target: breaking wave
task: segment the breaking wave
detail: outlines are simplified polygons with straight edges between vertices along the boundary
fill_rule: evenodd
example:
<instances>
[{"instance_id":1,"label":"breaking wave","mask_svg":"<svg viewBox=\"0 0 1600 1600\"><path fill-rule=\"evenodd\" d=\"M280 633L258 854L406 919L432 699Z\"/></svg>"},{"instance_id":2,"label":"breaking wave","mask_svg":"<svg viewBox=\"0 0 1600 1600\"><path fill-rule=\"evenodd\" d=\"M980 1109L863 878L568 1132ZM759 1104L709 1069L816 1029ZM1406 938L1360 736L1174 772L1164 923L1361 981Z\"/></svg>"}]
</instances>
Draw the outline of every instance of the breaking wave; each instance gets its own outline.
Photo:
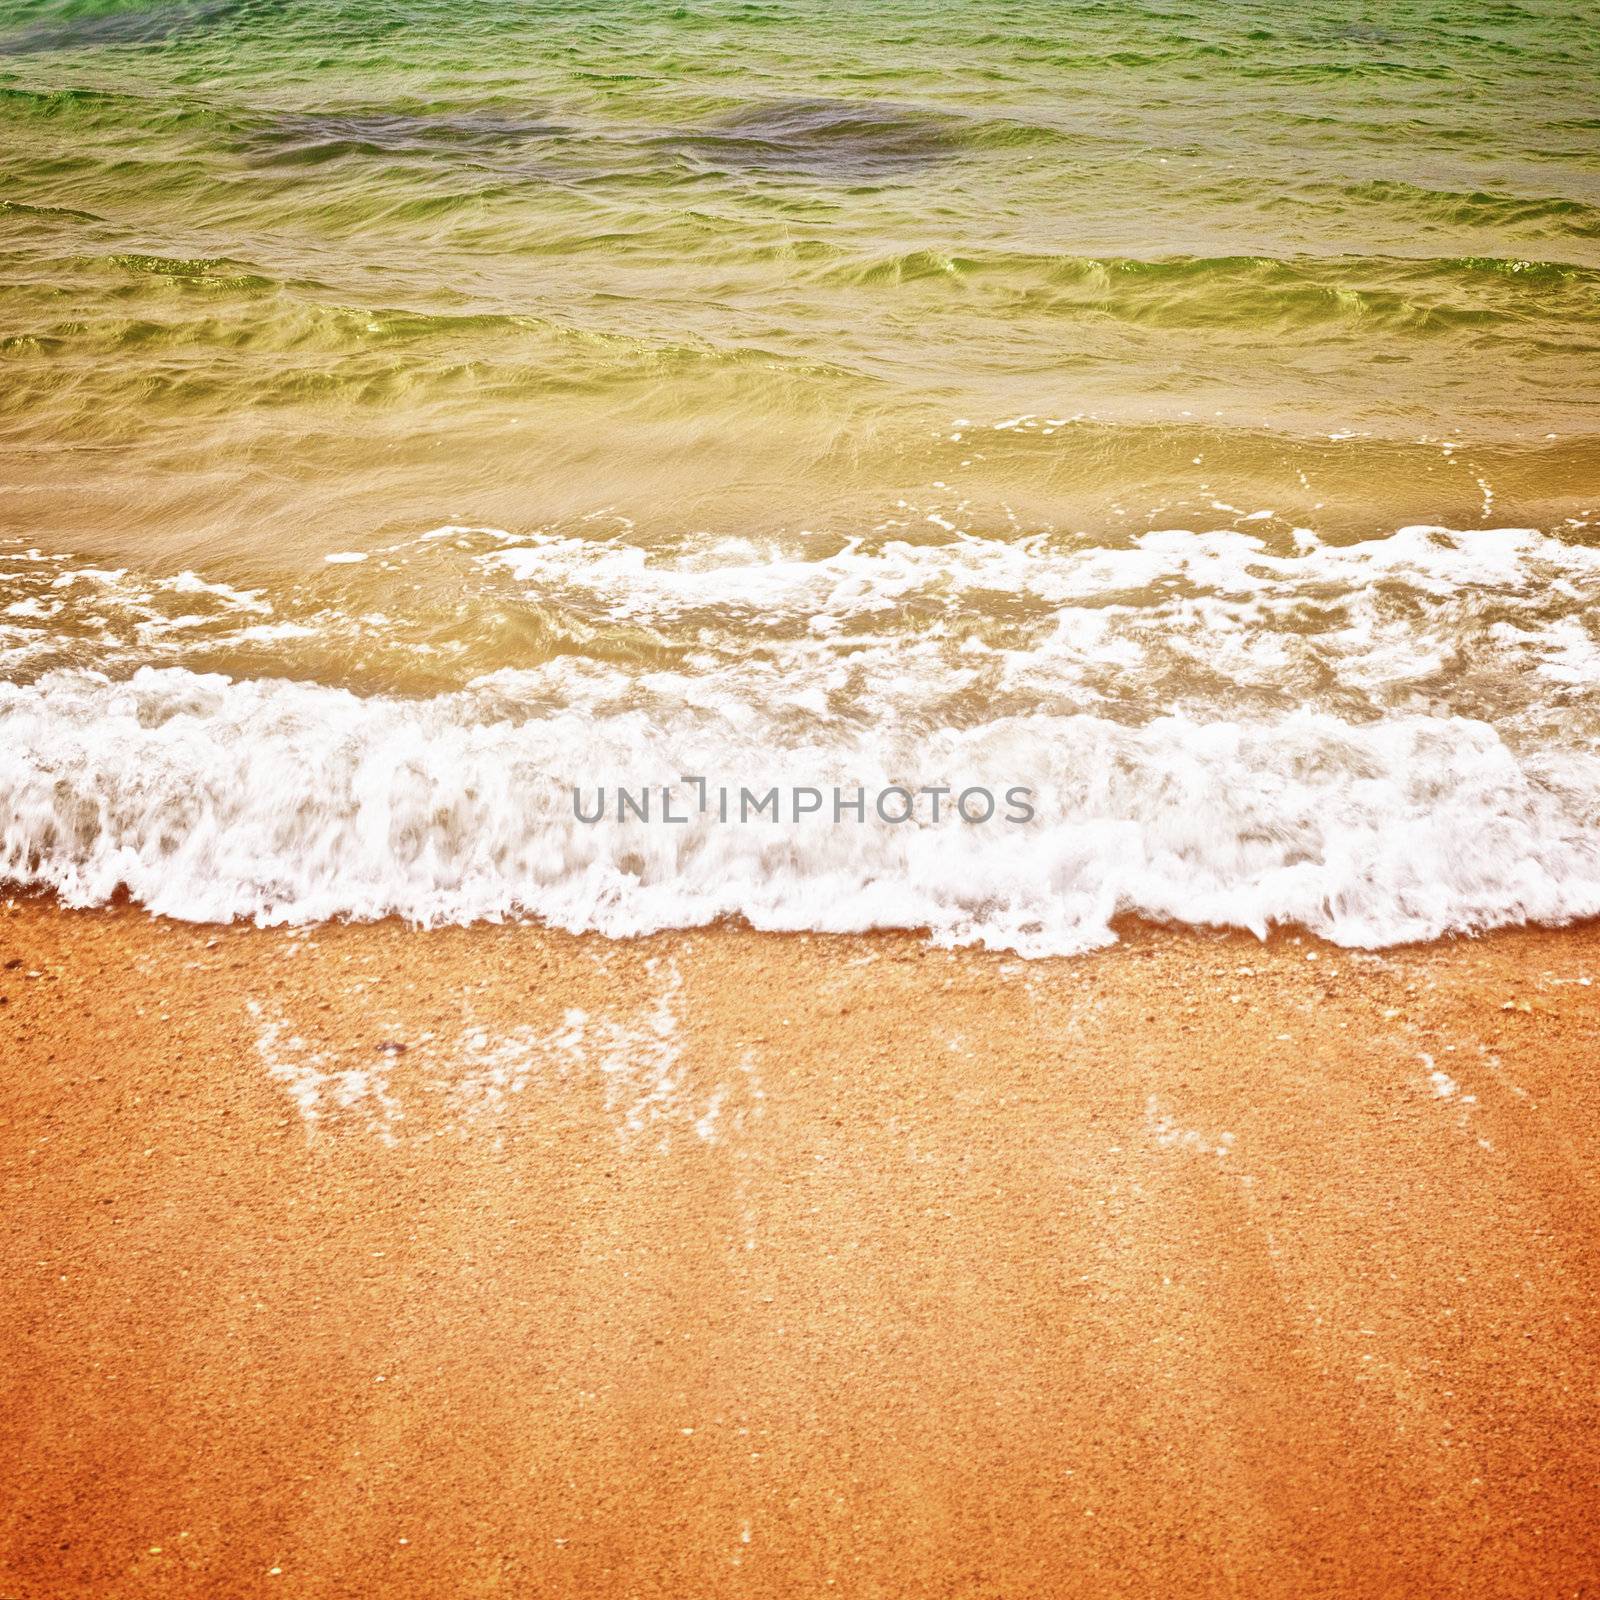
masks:
<instances>
[{"instance_id":1,"label":"breaking wave","mask_svg":"<svg viewBox=\"0 0 1600 1600\"><path fill-rule=\"evenodd\" d=\"M0 878L94 905L121 893L176 918L277 922L396 915L427 924L519 916L620 936L741 916L760 928L845 931L898 926L1037 955L1104 944L1118 915L1257 930L1292 922L1345 945L1377 946L1526 921L1553 923L1600 914L1600 740L1581 709L1597 674L1591 629L1600 553L1523 529L1464 535L1420 527L1347 547L1234 532L1148 534L1124 549L1054 550L1040 541L887 542L804 557L730 546L654 555L626 544L448 528L406 548L465 550L471 572L560 608L591 648L480 675L448 693L363 695L324 683L197 671L156 650L169 624L181 640L207 625L276 631L291 652L322 622L286 623L260 595L182 576L162 622L160 586L108 572L49 576L15 625L48 629L54 605L142 605L120 676L70 665L0 685ZM952 809L955 794L1024 790L1030 818L969 821ZM847 799L894 789L945 794L942 815L920 799L909 822ZM689 780L780 799L775 813L698 804ZM598 641L606 628L645 630L658 653L608 659ZM803 791L847 803L797 810L788 797ZM365 566L341 551L330 572Z\"/></svg>"}]
</instances>

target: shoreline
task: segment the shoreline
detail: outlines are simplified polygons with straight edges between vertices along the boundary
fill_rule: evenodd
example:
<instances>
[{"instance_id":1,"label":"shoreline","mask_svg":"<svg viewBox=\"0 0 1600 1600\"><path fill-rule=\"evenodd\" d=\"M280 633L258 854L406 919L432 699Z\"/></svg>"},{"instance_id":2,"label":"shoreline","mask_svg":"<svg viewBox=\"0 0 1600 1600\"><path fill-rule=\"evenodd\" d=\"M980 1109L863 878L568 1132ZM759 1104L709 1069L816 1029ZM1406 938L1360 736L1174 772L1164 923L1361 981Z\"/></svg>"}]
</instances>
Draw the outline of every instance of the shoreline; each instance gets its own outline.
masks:
<instances>
[{"instance_id":1,"label":"shoreline","mask_svg":"<svg viewBox=\"0 0 1600 1600\"><path fill-rule=\"evenodd\" d=\"M282 929L161 922L134 908L73 912L32 897L0 909L5 1403L16 1443L0 1464L0 1594L403 1594L1523 1594L1584 1593L1600 1563L1588 1498L1600 1474L1600 923L1358 953L1311 939L1131 926L1116 946L1067 959L934 949L910 934L768 934L725 925L614 942L519 924L417 930L394 922Z\"/></svg>"}]
</instances>

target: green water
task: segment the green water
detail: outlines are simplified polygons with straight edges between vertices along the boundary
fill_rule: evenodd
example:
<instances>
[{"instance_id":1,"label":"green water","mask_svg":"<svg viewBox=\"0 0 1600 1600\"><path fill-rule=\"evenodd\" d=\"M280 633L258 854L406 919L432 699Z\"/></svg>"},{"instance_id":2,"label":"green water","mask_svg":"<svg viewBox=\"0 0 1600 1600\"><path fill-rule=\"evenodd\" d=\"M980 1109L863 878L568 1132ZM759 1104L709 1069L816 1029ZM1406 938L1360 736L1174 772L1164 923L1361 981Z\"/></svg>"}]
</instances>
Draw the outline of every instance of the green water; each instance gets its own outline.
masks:
<instances>
[{"instance_id":1,"label":"green water","mask_svg":"<svg viewBox=\"0 0 1600 1600\"><path fill-rule=\"evenodd\" d=\"M1219 498L1353 533L1420 519L1467 526L1487 519L1548 522L1593 500L1600 382L1600 16L1551 5L819 4L657 6L485 3L8 4L0 5L0 321L7 369L0 414L5 531L106 556L293 548L308 524L336 544L451 518L527 529L614 510L648 533L869 527L904 498L957 501L984 528L1181 523ZM1020 417L1044 419L973 447L970 429Z\"/></svg>"}]
</instances>

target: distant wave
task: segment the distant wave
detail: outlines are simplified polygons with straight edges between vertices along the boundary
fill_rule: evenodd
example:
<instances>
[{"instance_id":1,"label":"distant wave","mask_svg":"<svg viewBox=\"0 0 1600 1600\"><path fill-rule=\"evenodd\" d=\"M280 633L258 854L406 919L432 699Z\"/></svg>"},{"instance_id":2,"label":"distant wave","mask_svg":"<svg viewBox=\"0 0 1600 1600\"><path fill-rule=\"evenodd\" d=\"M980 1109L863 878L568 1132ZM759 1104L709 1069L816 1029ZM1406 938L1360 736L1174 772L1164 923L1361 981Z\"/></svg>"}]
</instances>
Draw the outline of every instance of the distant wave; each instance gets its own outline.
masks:
<instances>
[{"instance_id":1,"label":"distant wave","mask_svg":"<svg viewBox=\"0 0 1600 1600\"><path fill-rule=\"evenodd\" d=\"M1541 315L1570 318L1587 329L1600 319L1600 270L1557 261L1491 257L1228 257L1108 258L1006 254L950 254L919 250L866 262L848 261L827 268L823 275L834 281L883 286L943 279L991 289L1013 310L1045 311L1064 316L1096 315L1164 327L1235 325L1259 334L1331 323L1361 323L1375 330L1421 335L1465 329L1514 339L1526 337L1523 308L1537 288Z\"/></svg>"},{"instance_id":2,"label":"distant wave","mask_svg":"<svg viewBox=\"0 0 1600 1600\"><path fill-rule=\"evenodd\" d=\"M1343 199L1398 210L1439 225L1496 229L1537 229L1584 239L1600 238L1600 207L1577 199L1557 196L1527 196L1495 191L1437 189L1393 179L1375 179L1341 186L1337 192Z\"/></svg>"},{"instance_id":3,"label":"distant wave","mask_svg":"<svg viewBox=\"0 0 1600 1600\"><path fill-rule=\"evenodd\" d=\"M1457 335L1499 342L1514 353L1541 331L1547 340L1564 331L1570 349L1600 348L1600 269L1557 260L1511 257L1094 257L1007 251L948 253L925 248L875 255L818 240L726 246L713 258L719 270L782 267L794 285L873 296L863 306L892 316L897 301L930 308L959 293L963 311L987 302L996 317L1117 322L1154 329L1237 330L1252 337L1308 333L1331 327L1418 340ZM539 299L450 309L364 303L335 283L281 273L262 263L226 257L183 258L143 251L114 250L57 257L51 270L61 278L87 274L148 279L156 296L166 280L242 296L230 308L236 317L248 316L248 301L260 300L262 326L249 337L253 349L299 348L311 323L351 347L424 339L457 339L516 330L611 343L614 348L692 362L753 360L844 372L844 343L830 362L755 340L673 339L607 322L636 312L626 297L593 298L581 319L540 309ZM206 335L217 324L212 303L195 303L193 328L168 305L158 324L121 322L130 347L154 333L171 341ZM47 281L42 290L0 289L0 305L31 296L53 307ZM93 222L86 214L26 206L30 215ZM119 306L137 303L124 291Z\"/></svg>"}]
</instances>

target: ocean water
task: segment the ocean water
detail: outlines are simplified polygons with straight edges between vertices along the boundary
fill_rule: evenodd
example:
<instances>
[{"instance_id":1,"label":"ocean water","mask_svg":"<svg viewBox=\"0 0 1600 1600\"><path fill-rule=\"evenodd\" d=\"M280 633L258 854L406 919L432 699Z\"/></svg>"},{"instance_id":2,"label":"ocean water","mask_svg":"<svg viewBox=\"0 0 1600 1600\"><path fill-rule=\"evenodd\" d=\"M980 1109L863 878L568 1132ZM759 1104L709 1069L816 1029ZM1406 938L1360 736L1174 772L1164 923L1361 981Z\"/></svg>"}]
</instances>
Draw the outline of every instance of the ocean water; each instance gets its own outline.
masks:
<instances>
[{"instance_id":1,"label":"ocean water","mask_svg":"<svg viewBox=\"0 0 1600 1600\"><path fill-rule=\"evenodd\" d=\"M766 928L908 927L1039 955L1104 943L1118 914L1258 929L1291 922L1355 946L1600 914L1600 18L1572 5L1113 3L1109 0L806 0L688 5L500 0L0 0L0 878L92 905L120 895L179 918L403 916L427 923L522 915L618 935L738 915ZM968 821L955 796L1019 790L1030 817ZM779 793L779 815L741 815L742 790ZM870 798L904 789L915 810L898 823Z\"/></svg>"}]
</instances>

